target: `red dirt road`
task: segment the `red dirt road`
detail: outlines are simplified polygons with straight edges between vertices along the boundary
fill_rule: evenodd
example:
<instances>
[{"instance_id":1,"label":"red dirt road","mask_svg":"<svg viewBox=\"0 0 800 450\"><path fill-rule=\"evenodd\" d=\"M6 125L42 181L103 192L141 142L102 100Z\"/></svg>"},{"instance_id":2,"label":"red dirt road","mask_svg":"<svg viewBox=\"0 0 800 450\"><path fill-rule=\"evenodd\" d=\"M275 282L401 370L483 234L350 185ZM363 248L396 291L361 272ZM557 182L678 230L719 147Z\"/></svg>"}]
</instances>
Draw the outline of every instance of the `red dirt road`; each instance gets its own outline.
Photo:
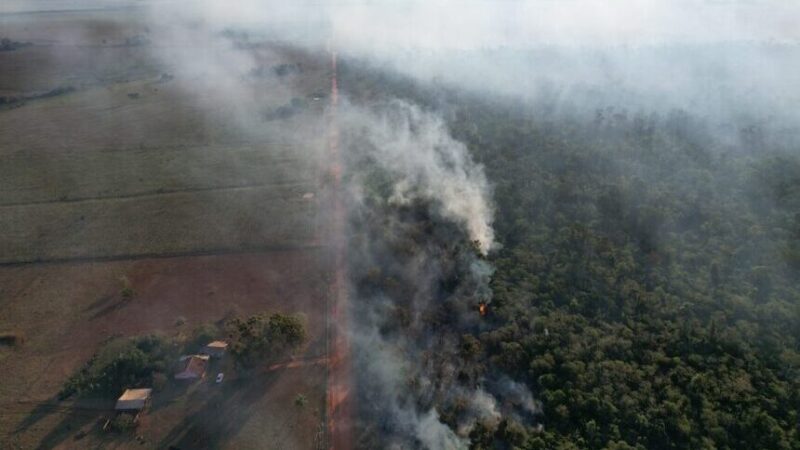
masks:
<instances>
[{"instance_id":1,"label":"red dirt road","mask_svg":"<svg viewBox=\"0 0 800 450\"><path fill-rule=\"evenodd\" d=\"M336 63L336 51L331 51L331 102L328 120L328 140L329 158L333 183L333 212L331 236L335 268L329 317L329 356L328 389L327 401L329 450L350 450L352 446L352 422L354 403L352 392L351 359L348 331L348 296L345 227L346 213L341 190L341 156L339 148L336 114L338 102L338 93Z\"/></svg>"},{"instance_id":2,"label":"red dirt road","mask_svg":"<svg viewBox=\"0 0 800 450\"><path fill-rule=\"evenodd\" d=\"M328 364L329 360L325 357L310 357L306 358L299 358L284 362L272 364L264 370L268 372L279 370L291 369L319 365Z\"/></svg>"}]
</instances>

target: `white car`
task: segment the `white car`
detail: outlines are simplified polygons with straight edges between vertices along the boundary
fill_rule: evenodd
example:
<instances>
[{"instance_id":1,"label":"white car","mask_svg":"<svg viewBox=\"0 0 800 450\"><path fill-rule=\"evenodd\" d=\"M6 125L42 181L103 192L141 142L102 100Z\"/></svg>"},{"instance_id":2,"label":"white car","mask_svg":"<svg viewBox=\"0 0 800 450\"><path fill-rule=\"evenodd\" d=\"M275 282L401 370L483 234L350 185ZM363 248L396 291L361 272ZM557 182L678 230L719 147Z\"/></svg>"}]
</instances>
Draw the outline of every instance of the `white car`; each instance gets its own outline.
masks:
<instances>
[{"instance_id":1,"label":"white car","mask_svg":"<svg viewBox=\"0 0 800 450\"><path fill-rule=\"evenodd\" d=\"M219 372L216 378L216 383L220 383L222 382L224 378L224 374Z\"/></svg>"}]
</instances>

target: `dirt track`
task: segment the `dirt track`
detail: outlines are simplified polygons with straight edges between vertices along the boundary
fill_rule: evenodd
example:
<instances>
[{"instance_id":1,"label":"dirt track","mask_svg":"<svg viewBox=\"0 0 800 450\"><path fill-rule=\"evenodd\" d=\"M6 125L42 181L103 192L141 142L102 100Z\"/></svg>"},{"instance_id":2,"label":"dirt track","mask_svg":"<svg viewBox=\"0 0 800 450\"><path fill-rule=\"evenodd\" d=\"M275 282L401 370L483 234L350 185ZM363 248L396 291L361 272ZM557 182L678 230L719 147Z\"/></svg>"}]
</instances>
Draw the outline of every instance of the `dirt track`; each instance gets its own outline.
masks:
<instances>
[{"instance_id":1,"label":"dirt track","mask_svg":"<svg viewBox=\"0 0 800 450\"><path fill-rule=\"evenodd\" d=\"M329 342L329 372L327 406L328 416L329 448L333 450L348 450L352 448L353 405L350 347L348 332L348 315L347 262L346 255L347 245L345 237L346 213L341 190L341 158L338 139L339 135L336 117L336 111L338 103L338 91L336 65L336 51L331 52L331 105L329 113L329 153L331 170L333 177L333 201L332 244L335 249L335 263L334 282L332 287L333 297L330 307Z\"/></svg>"}]
</instances>

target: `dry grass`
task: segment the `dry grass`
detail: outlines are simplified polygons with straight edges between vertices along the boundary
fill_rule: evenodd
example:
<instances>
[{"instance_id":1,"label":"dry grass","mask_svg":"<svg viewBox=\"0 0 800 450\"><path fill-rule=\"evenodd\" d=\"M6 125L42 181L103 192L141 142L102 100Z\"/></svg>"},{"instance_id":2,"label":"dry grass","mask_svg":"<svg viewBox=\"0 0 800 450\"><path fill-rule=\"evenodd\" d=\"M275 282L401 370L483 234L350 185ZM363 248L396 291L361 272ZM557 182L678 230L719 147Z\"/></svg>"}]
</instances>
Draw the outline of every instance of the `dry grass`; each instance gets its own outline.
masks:
<instances>
[{"instance_id":1,"label":"dry grass","mask_svg":"<svg viewBox=\"0 0 800 450\"><path fill-rule=\"evenodd\" d=\"M0 228L5 230L0 236L1 262L49 261L82 258L110 258L201 253L220 251L296 247L314 244L316 207L301 198L306 188L293 186L270 186L194 193L165 194L118 200L103 200L4 208L0 220Z\"/></svg>"},{"instance_id":2,"label":"dry grass","mask_svg":"<svg viewBox=\"0 0 800 450\"><path fill-rule=\"evenodd\" d=\"M302 200L303 194L319 190L320 156L324 142L322 105L313 105L299 115L286 120L264 122L255 110L240 111L235 103L218 103L214 93L186 91L193 81L178 78L164 82L153 76L158 70L130 75L137 79L109 85L92 85L71 93L32 101L19 108L0 110L0 156L6 163L0 166L0 227L7 231L0 238L0 263L202 252L304 245L315 241L316 209L312 202ZM285 104L291 97L289 89L277 80L257 80L264 111ZM0 79L20 77L15 71L0 70ZM278 63L276 54L268 53L264 65ZM118 58L125 59L129 47L118 47ZM311 81L319 78L317 71L308 70Z\"/></svg>"},{"instance_id":3,"label":"dry grass","mask_svg":"<svg viewBox=\"0 0 800 450\"><path fill-rule=\"evenodd\" d=\"M0 417L0 442L14 442L30 448L44 441L71 443L72 436L80 429L90 429L96 419L107 413L111 404L96 398L76 404L87 409L42 407L42 402L51 402L66 378L87 360L103 340L118 334L129 336L158 332L174 335L187 334L198 324L219 320L232 313L246 315L264 311L304 314L308 319L309 346L304 350L313 355L324 354L325 304L328 281L327 265L319 253L311 251L288 251L267 254L207 256L99 263L64 264L0 268L0 285L8 301L0 318L0 330L16 326L16 332L28 336L24 345L14 348L0 346L0 362L3 366L4 381L0 386L0 403L8 407ZM244 424L225 424L217 438L226 441L241 432L244 440L253 443L272 424L296 420L294 415L281 416L292 411L291 402L297 393L304 392L312 403L324 400L324 367L315 366L281 372L232 385L259 397L248 400L262 402L266 411L256 411L242 419ZM146 435L151 443L158 443L172 434L175 441L187 438L175 430L185 430L189 411L202 410L206 400L201 397L180 397L156 396L156 402L164 401L163 410L157 408ZM125 301L120 292L120 276L127 277L136 293L131 301ZM305 434L296 436L279 426L273 433L285 433L285 440L305 439ZM279 398L287 407L279 409L267 408ZM90 433L89 439L106 439L98 433ZM201 414L194 419L214 422ZM233 398L242 399L241 394L229 393ZM177 317L184 317L185 323L179 324ZM299 444L293 448L310 448Z\"/></svg>"},{"instance_id":4,"label":"dry grass","mask_svg":"<svg viewBox=\"0 0 800 450\"><path fill-rule=\"evenodd\" d=\"M74 404L51 402L63 382L91 356L104 339L117 334L129 336L155 332L180 335L199 323L219 320L234 311L244 315L263 311L298 312L307 315L311 342L306 351L316 355L324 351L325 309L330 265L323 249L259 252L266 248L316 245L320 206L302 195L319 191L325 136L321 101L288 120L264 122L253 113L245 119L256 125L243 134L240 111L233 105L217 105L213 93L190 92L181 78L162 82L160 69L143 48L119 45L140 30L134 22L110 16L69 14L20 18L4 22L4 32L14 39L39 44L19 51L0 53L0 95L40 93L60 86L75 86L75 92L27 102L20 107L0 111L0 263L62 260L71 262L0 266L0 329L26 338L24 345L0 345L3 380L0 386L0 448L159 448L211 439L218 448L312 448L324 401L324 368L315 365L222 384L200 384L186 392L169 391L156 397L154 407L139 429L146 442L98 433L97 424L112 404L104 399L84 399ZM267 110L288 103L294 94L278 81L262 80L257 101ZM293 84L309 94L327 91L324 65L304 60L305 74ZM266 67L293 56L279 52L264 52ZM135 294L129 301L122 298L119 279L126 276ZM292 404L298 392L310 399L304 410ZM221 254L162 258L152 256L216 253ZM81 429L89 434L75 440Z\"/></svg>"}]
</instances>

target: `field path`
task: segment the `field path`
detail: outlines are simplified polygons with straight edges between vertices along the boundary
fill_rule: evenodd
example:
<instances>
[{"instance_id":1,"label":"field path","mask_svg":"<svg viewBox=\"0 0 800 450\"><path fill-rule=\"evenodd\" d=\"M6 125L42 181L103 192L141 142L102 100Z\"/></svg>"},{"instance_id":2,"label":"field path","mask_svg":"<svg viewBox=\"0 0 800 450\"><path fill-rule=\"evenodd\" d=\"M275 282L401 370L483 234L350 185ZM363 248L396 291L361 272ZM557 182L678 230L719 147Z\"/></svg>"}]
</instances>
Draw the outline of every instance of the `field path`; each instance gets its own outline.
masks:
<instances>
[{"instance_id":1,"label":"field path","mask_svg":"<svg viewBox=\"0 0 800 450\"><path fill-rule=\"evenodd\" d=\"M333 204L332 237L333 242L335 271L332 289L332 299L330 303L328 392L327 401L329 445L330 450L348 450L352 448L352 416L353 405L350 346L348 333L348 306L347 269L345 229L346 213L341 190L341 156L339 148L339 133L336 116L338 101L338 92L336 62L336 52L331 50L331 103L328 127L328 140L329 158L333 181Z\"/></svg>"}]
</instances>

